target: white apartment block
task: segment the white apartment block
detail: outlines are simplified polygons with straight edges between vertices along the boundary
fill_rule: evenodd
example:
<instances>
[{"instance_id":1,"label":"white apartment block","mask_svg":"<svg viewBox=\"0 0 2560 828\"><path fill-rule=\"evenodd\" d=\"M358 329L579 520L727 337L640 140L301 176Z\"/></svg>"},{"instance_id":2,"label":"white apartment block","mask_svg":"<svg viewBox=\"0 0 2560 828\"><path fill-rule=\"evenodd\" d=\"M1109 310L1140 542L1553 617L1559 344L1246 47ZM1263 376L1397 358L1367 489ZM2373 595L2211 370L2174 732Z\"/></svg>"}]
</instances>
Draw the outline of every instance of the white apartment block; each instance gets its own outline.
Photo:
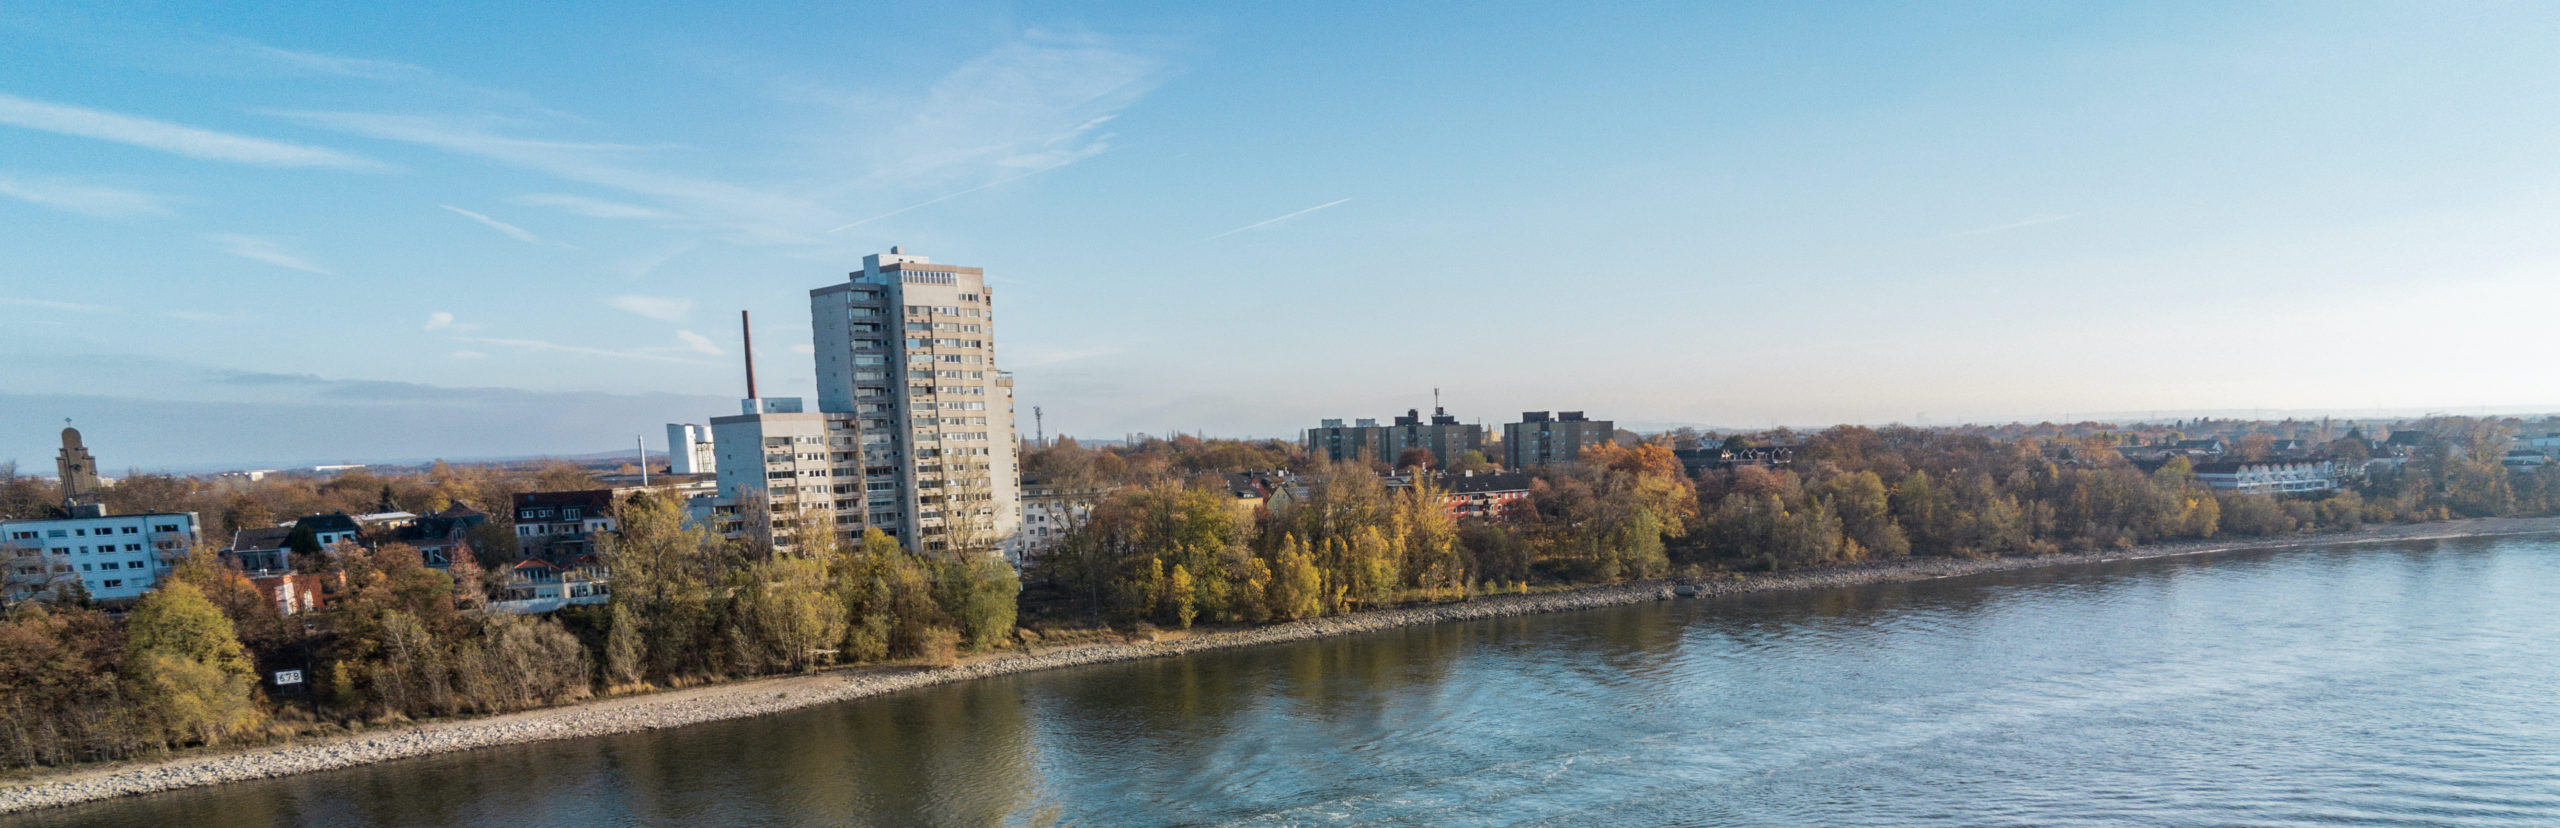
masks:
<instances>
[{"instance_id":1,"label":"white apartment block","mask_svg":"<svg viewBox=\"0 0 2560 828\"><path fill-rule=\"evenodd\" d=\"M980 268L932 264L926 257L893 250L864 257L864 267L842 283L810 291L819 411L846 424L828 431L856 437L859 489L842 490L847 477L832 477L838 526L879 527L919 552L955 548L1000 550L1020 525L1019 467L1011 379L996 364L992 294ZM859 520L846 521L844 511L859 503Z\"/></svg>"},{"instance_id":2,"label":"white apartment block","mask_svg":"<svg viewBox=\"0 0 2560 828\"><path fill-rule=\"evenodd\" d=\"M194 513L158 513L107 515L94 506L76 507L73 518L0 521L0 559L6 563L5 598L11 603L42 595L62 581L78 580L92 600L111 601L135 599L146 593L190 553L197 540L198 522Z\"/></svg>"},{"instance_id":3,"label":"white apartment block","mask_svg":"<svg viewBox=\"0 0 2560 828\"><path fill-rule=\"evenodd\" d=\"M2195 478L2213 490L2245 493L2282 494L2329 491L2336 487L2336 469L2331 461L2277 461L2235 461L2198 463L2192 467Z\"/></svg>"},{"instance_id":4,"label":"white apartment block","mask_svg":"<svg viewBox=\"0 0 2560 828\"><path fill-rule=\"evenodd\" d=\"M804 411L798 398L744 399L740 415L711 419L717 483L713 520L725 535L738 532L736 506L757 492L767 497L777 521L784 521L804 507L820 510L840 533L855 534L865 529L863 462L852 415Z\"/></svg>"},{"instance_id":5,"label":"white apartment block","mask_svg":"<svg viewBox=\"0 0 2560 828\"><path fill-rule=\"evenodd\" d=\"M1021 500L1022 519L1015 531L1004 543L1003 550L1008 562L1018 566L1056 551L1072 530L1083 525L1092 513L1093 505L1089 499L1068 496L1045 484L1027 483L1022 487Z\"/></svg>"},{"instance_id":6,"label":"white apartment block","mask_svg":"<svg viewBox=\"0 0 2560 828\"><path fill-rule=\"evenodd\" d=\"M671 423L666 425L668 436L669 473L681 475L715 474L717 466L714 432L706 426L694 424Z\"/></svg>"}]
</instances>

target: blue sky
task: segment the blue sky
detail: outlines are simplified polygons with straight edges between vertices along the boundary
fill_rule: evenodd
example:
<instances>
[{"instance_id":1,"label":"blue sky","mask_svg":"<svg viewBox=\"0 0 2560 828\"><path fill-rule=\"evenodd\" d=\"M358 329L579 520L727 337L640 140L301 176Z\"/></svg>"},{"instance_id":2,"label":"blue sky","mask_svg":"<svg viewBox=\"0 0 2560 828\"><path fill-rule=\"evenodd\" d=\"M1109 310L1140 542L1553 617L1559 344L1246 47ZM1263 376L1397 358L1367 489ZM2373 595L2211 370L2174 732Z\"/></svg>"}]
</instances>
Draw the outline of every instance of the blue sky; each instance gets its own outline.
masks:
<instances>
[{"instance_id":1,"label":"blue sky","mask_svg":"<svg viewBox=\"0 0 2560 828\"><path fill-rule=\"evenodd\" d=\"M598 451L729 410L739 390L735 311L755 311L766 388L808 392L806 294L891 245L987 270L998 287L1000 358L1055 433L1290 434L1319 417L1387 416L1443 393L1453 414L1497 423L1525 409L1581 409L1630 423L1753 426L2196 411L2489 410L2560 407L2546 318L2560 300L2555 276L2560 6L2474 4L1609 4L1052 7L466 4L363 10L19 3L0 16L0 458L49 469L53 427L75 417L110 468Z\"/></svg>"}]
</instances>

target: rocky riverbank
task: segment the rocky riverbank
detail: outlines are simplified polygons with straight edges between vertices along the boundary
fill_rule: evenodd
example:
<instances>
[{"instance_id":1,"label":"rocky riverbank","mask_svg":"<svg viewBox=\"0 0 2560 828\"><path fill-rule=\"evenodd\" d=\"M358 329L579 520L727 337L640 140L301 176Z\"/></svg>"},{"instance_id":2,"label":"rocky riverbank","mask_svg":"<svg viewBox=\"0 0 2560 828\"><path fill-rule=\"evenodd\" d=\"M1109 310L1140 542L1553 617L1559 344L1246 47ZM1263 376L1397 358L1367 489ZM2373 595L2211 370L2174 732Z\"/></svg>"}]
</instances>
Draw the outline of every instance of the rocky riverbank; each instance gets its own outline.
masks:
<instances>
[{"instance_id":1,"label":"rocky riverbank","mask_svg":"<svg viewBox=\"0 0 2560 828\"><path fill-rule=\"evenodd\" d=\"M1377 611L1246 629L1200 633L1154 643L1076 645L979 657L950 668L879 667L740 682L611 699L492 717L435 722L323 740L81 769L0 786L0 813L19 812L108 798L311 772L451 751L668 728L765 714L972 678L1174 655L1442 622L1595 608L1634 602L1920 580L2025 568L2232 551L2427 539L2560 532L2560 518L2478 520L2371 528L2348 534L2170 544L2102 552L1985 560L1909 559L1809 571L1725 576L1692 582L1664 581L1487 597L1460 603Z\"/></svg>"}]
</instances>

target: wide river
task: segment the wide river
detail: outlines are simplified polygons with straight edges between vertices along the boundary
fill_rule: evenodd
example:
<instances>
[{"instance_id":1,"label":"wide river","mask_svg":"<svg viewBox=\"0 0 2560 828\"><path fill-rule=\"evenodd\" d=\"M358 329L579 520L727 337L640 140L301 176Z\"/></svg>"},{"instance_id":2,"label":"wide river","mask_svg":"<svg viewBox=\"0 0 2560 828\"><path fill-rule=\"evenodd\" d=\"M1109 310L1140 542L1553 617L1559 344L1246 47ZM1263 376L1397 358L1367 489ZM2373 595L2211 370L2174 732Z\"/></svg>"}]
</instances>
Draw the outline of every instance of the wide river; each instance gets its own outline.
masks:
<instances>
[{"instance_id":1,"label":"wide river","mask_svg":"<svg viewBox=\"0 0 2560 828\"><path fill-rule=\"evenodd\" d=\"M963 683L761 718L644 734L470 752L23 815L27 822L134 826L397 825L1446 825L2353 824L2560 825L2560 540L2505 538L2227 554L1481 621Z\"/></svg>"}]
</instances>

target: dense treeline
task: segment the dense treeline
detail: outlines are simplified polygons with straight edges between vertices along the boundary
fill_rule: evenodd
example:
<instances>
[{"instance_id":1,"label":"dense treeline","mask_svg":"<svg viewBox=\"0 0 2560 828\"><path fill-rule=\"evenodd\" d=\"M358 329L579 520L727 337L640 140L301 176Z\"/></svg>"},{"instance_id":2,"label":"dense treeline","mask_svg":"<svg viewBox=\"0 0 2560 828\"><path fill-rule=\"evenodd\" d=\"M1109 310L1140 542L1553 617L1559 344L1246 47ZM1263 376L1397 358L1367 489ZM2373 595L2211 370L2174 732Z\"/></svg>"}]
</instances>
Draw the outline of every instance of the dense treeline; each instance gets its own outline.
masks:
<instances>
[{"instance_id":1,"label":"dense treeline","mask_svg":"<svg viewBox=\"0 0 2560 828\"><path fill-rule=\"evenodd\" d=\"M2512 470L2500 463L2511 441L2506 427L2492 421L2443 417L2414 425L2424 438L2406 462L2380 464L2365 478L2366 446L2343 438L2324 450L2350 470L2347 488L2315 495L2217 494L2196 479L2189 461L2178 457L2146 473L2120 458L2106 438L1999 441L1976 435L1906 428L1838 427L1810 436L1797 451L1795 469L1780 472L1748 467L1703 475L1698 486L1706 523L1695 558L1759 568L1789 568L1903 555L1994 556L2120 547L2152 542L2349 529L2367 523L2560 512L2560 466ZM2243 445L2238 454L2264 451Z\"/></svg>"},{"instance_id":2,"label":"dense treeline","mask_svg":"<svg viewBox=\"0 0 2560 828\"><path fill-rule=\"evenodd\" d=\"M211 744L307 727L314 711L326 719L376 720L525 709L582 697L590 691L589 660L578 638L557 620L467 610L472 604L451 574L425 567L415 549L391 543L369 551L343 546L326 575L335 589L326 610L287 617L244 575L215 565L209 550L200 549L119 622L100 609L30 602L14 608L0 630L0 686L9 689L0 705L0 761L31 764L118 757L185 744ZM272 670L306 670L305 697L275 699L260 683ZM122 637L125 647L101 646Z\"/></svg>"},{"instance_id":3,"label":"dense treeline","mask_svg":"<svg viewBox=\"0 0 2560 828\"><path fill-rule=\"evenodd\" d=\"M2502 465L2512 425L2466 418L2437 418L2412 425L2424 438L2403 462L2378 464L2363 478L2368 445L2344 438L2321 450L2350 471L2345 488L2310 496L2216 493L2180 457L2144 471L2114 450L2132 435L2108 430L2041 427L2001 440L1987 430L1841 427L1799 437L1787 467L1742 466L1686 476L1664 440L1591 451L1578 463L1538 470L1527 500L1496 520L1451 522L1426 483L1392 491L1377 478L1384 465L1317 463L1285 443L1239 443L1181 438L1095 451L1067 443L1027 456L1025 467L1097 505L1070 529L1059 552L1031 564L1035 608L1114 623L1252 622L1298 618L1413 600L1437 600L1534 583L1592 583L1716 569L1787 569L1913 556L1984 557L2114 548L2157 542L2352 529L2360 524L2560 512L2560 464L2515 470ZM1275 510L1237 509L1215 473L1260 468L1295 468L1307 494ZM2265 459L2276 440L2254 433L2231 447L2234 458Z\"/></svg>"},{"instance_id":4,"label":"dense treeline","mask_svg":"<svg viewBox=\"0 0 2560 828\"><path fill-rule=\"evenodd\" d=\"M1012 641L1019 578L1001 559L985 555L924 558L875 531L848 545L810 520L795 528L808 540L784 555L681 525L682 507L640 493L618 505L622 531L601 537L601 556L614 572L611 600L542 617L482 611L490 586L467 557L448 570L428 569L415 549L397 543L335 549L318 575L331 591L325 609L288 617L241 573L221 568L203 548L120 620L97 608L29 602L13 609L0 627L0 763L31 765L123 757L184 745L210 745L350 721L384 721L535 708L620 689L706 681L894 658L947 662L961 651L999 646ZM307 670L307 693L276 694L260 678L286 668Z\"/></svg>"},{"instance_id":5,"label":"dense treeline","mask_svg":"<svg viewBox=\"0 0 2560 828\"><path fill-rule=\"evenodd\" d=\"M900 658L947 662L961 651L1000 646L1012 640L1019 578L999 557L979 553L918 555L874 529L846 544L816 516L786 518L797 541L786 553L764 550L683 525L681 506L639 493L621 504L620 530L601 541L601 556L613 572L613 595L608 605L569 613L601 639L602 664L612 683L683 682Z\"/></svg>"},{"instance_id":6,"label":"dense treeline","mask_svg":"<svg viewBox=\"0 0 2560 828\"><path fill-rule=\"evenodd\" d=\"M1059 550L1034 562L1031 576L1063 610L1108 622L1187 626L1198 621L1245 623L1303 618L1419 600L1444 600L1533 581L1578 582L1661 576L1671 569L1664 541L1684 537L1696 517L1694 491L1666 446L1601 447L1573 466L1547 470L1525 508L1515 506L1507 522L1464 525L1453 519L1429 476L1392 490L1366 464L1317 464L1268 444L1261 450L1297 464L1306 493L1279 510L1240 508L1216 477L1217 461L1195 459L1240 453L1230 444L1204 441L1199 452L1185 454L1174 440L1140 450L1175 453L1145 480L1107 480L1085 468L1129 468L1116 451L1090 452L1069 444L1034 455L1031 467L1063 479L1084 476L1097 497L1093 512L1073 527Z\"/></svg>"}]
</instances>

